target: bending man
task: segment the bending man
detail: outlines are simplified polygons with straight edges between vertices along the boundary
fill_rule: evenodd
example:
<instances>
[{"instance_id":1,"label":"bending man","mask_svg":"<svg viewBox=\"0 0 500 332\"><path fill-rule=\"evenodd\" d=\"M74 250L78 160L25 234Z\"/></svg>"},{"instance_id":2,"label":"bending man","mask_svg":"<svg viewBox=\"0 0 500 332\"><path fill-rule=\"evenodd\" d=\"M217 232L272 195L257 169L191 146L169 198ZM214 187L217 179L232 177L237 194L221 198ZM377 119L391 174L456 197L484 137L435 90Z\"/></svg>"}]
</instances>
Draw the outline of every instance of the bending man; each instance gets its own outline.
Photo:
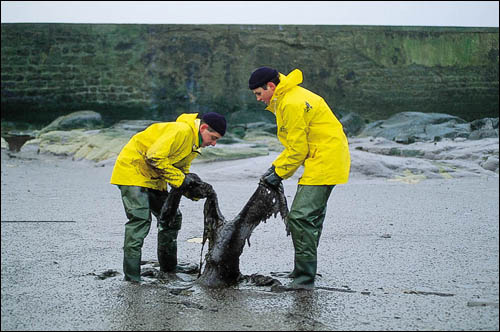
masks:
<instances>
[{"instance_id":1,"label":"bending man","mask_svg":"<svg viewBox=\"0 0 500 332\"><path fill-rule=\"evenodd\" d=\"M202 119L198 119L196 114L181 114L175 122L154 123L145 130L134 135L121 151L116 161L111 178L111 184L117 185L121 192L122 200L128 221L125 226L123 269L126 281L140 281L140 266L143 243L151 228L152 214L158 219L158 258L160 265L160 270L164 272L175 272L181 270L177 263L177 236L182 224L182 213L177 209L174 223L168 224L159 218L162 206L168 196L167 183L172 187L181 189L190 187L195 179L189 171L193 159L199 154L202 147L215 146L218 139L224 135L226 130L226 119L218 113L211 112L203 115Z\"/></svg>"},{"instance_id":2,"label":"bending man","mask_svg":"<svg viewBox=\"0 0 500 332\"><path fill-rule=\"evenodd\" d=\"M277 135L284 148L281 154L273 161L272 165L261 179L271 186L279 186L282 180L291 177L300 166L304 166L304 171L298 182L297 191L291 206L287 219L295 251L294 260L294 269L290 275L293 281L283 289L287 290L300 289L313 289L317 268L317 251L327 208L327 202L335 185L347 182L350 169L350 156L347 139L342 126L323 98L299 85L302 81L302 72L296 69L286 76L269 67L260 67L250 75L249 86L258 101L262 101L267 105L266 109L275 115L278 131Z\"/></svg>"}]
</instances>

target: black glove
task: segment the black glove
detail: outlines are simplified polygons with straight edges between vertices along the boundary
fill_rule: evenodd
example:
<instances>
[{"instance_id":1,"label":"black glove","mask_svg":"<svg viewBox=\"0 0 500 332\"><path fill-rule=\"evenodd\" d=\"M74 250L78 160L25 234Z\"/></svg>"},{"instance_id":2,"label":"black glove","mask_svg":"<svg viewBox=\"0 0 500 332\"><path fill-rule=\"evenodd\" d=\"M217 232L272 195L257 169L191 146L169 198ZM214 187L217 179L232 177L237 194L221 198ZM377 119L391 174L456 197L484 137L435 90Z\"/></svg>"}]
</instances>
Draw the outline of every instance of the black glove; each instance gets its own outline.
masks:
<instances>
[{"instance_id":1,"label":"black glove","mask_svg":"<svg viewBox=\"0 0 500 332\"><path fill-rule=\"evenodd\" d=\"M182 193L186 192L190 188L194 186L197 181L201 181L201 179L194 173L187 173L189 174L185 174L185 178L179 189Z\"/></svg>"},{"instance_id":2,"label":"black glove","mask_svg":"<svg viewBox=\"0 0 500 332\"><path fill-rule=\"evenodd\" d=\"M275 171L275 167L274 165L270 168L262 175L261 180L270 187L277 188L281 185L282 178L277 175Z\"/></svg>"},{"instance_id":3,"label":"black glove","mask_svg":"<svg viewBox=\"0 0 500 332\"><path fill-rule=\"evenodd\" d=\"M269 175L275 171L275 166L273 165L260 177L263 178Z\"/></svg>"},{"instance_id":4,"label":"black glove","mask_svg":"<svg viewBox=\"0 0 500 332\"><path fill-rule=\"evenodd\" d=\"M199 176L194 173L189 173L185 175L184 183L183 181L182 185L178 188L184 196L194 201L198 201L200 198L204 198L203 188L202 184L204 183L199 177Z\"/></svg>"}]
</instances>

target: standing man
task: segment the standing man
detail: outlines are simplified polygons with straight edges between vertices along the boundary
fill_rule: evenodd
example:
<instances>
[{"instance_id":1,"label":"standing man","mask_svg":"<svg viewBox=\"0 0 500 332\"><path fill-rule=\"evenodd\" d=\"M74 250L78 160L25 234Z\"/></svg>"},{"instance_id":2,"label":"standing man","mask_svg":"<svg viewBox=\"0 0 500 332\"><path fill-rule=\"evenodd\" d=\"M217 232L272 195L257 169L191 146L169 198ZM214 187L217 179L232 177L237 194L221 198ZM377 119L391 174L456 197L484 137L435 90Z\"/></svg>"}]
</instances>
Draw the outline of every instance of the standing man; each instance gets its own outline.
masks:
<instances>
[{"instance_id":1,"label":"standing man","mask_svg":"<svg viewBox=\"0 0 500 332\"><path fill-rule=\"evenodd\" d=\"M218 139L224 135L226 130L226 121L223 116L211 111L198 120L197 114L181 114L175 122L154 123L143 131L134 135L121 151L116 161L112 174L110 183L117 185L121 192L122 200L128 221L125 225L125 231L123 268L126 281L140 281L140 266L143 243L150 230L152 218L151 213L158 219L158 258L161 272L175 272L181 270L177 263L177 237L182 221L182 213L177 209L174 223L168 224L159 218L163 204L168 196L167 184L184 192L193 185L195 175L189 172L192 161L200 152L202 147L215 146Z\"/></svg>"},{"instance_id":2,"label":"standing man","mask_svg":"<svg viewBox=\"0 0 500 332\"><path fill-rule=\"evenodd\" d=\"M249 86L258 101L262 101L267 105L266 109L275 114L278 131L277 135L284 149L261 179L270 186L278 187L282 180L291 177L300 166L304 165L304 171L298 182L298 187L287 220L292 237L295 252L294 261L294 269L290 275L293 280L289 285L282 287L282 290L313 289L317 268L317 250L327 209L327 202L335 185L347 182L350 170L350 156L347 139L342 126L323 98L299 85L303 80L301 70L295 69L286 76L269 67L260 67L250 75Z\"/></svg>"}]
</instances>

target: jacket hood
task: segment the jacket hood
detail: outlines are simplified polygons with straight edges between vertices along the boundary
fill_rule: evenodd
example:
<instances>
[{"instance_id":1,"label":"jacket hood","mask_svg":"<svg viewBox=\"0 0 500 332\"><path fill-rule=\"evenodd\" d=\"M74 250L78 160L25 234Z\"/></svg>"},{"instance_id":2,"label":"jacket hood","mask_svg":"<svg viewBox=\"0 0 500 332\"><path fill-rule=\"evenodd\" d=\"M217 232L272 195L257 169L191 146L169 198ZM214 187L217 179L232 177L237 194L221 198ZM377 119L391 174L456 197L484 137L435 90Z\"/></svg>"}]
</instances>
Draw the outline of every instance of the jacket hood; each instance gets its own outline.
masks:
<instances>
[{"instance_id":1,"label":"jacket hood","mask_svg":"<svg viewBox=\"0 0 500 332\"><path fill-rule=\"evenodd\" d=\"M194 143L198 148L199 146L199 127L200 121L196 118L198 117L198 113L194 113L190 114L186 114L181 114L176 120L176 122L182 122L187 124L192 130L195 138Z\"/></svg>"},{"instance_id":2,"label":"jacket hood","mask_svg":"<svg viewBox=\"0 0 500 332\"><path fill-rule=\"evenodd\" d=\"M297 86L303 82L303 77L302 73L299 69L295 69L286 76L280 72L280 82L276 88L270 103L267 109L273 112L271 106L276 102L288 91Z\"/></svg>"},{"instance_id":3,"label":"jacket hood","mask_svg":"<svg viewBox=\"0 0 500 332\"><path fill-rule=\"evenodd\" d=\"M299 69L295 69L286 76L280 73L280 82L277 87L276 89L273 97L275 96L279 98L282 94L300 84L303 82L303 77L302 73Z\"/></svg>"}]
</instances>

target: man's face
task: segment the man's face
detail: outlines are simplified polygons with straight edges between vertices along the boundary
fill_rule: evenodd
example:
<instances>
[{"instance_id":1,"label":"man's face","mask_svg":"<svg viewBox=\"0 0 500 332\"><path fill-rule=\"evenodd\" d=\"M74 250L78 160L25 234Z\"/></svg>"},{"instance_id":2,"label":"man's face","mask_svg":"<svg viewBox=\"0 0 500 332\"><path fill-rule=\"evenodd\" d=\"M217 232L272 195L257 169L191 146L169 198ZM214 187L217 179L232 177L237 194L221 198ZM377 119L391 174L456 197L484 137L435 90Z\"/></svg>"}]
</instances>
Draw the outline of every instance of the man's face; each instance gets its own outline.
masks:
<instances>
[{"instance_id":1,"label":"man's face","mask_svg":"<svg viewBox=\"0 0 500 332\"><path fill-rule=\"evenodd\" d=\"M274 93L276 86L273 82L268 82L267 85L267 89L264 89L261 87L252 90L257 100L263 102L267 105L269 105L271 99Z\"/></svg>"},{"instance_id":2,"label":"man's face","mask_svg":"<svg viewBox=\"0 0 500 332\"><path fill-rule=\"evenodd\" d=\"M200 133L202 137L202 143L201 147L214 146L216 145L216 141L220 138L221 138L221 135L215 131L211 131L206 123L200 125Z\"/></svg>"}]
</instances>

